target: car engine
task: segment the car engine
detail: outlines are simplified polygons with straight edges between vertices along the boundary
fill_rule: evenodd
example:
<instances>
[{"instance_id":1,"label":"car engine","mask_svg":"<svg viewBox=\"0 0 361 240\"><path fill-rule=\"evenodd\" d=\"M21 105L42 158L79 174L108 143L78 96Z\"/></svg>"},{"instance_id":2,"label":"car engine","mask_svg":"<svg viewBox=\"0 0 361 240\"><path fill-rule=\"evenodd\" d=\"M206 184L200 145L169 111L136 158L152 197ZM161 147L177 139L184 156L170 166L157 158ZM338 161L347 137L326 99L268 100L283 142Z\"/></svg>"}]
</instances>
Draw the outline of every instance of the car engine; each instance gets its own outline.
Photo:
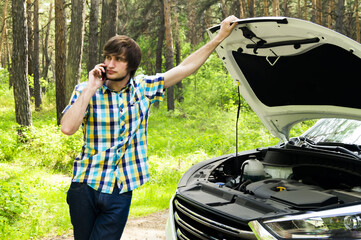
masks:
<instances>
[{"instance_id":1,"label":"car engine","mask_svg":"<svg viewBox=\"0 0 361 240\"><path fill-rule=\"evenodd\" d=\"M307 210L330 206L336 204L343 204L355 202L361 200L361 172L360 161L349 157L324 151L316 151L312 149L301 149L291 146L287 146L283 148L269 148L252 155L233 157L225 161L212 171L208 179L211 182L218 184L218 186L232 189L241 192L244 198L248 196L254 199L264 200L265 204L274 207L281 203L283 211L285 206L290 209L299 210ZM242 163L239 171L233 166L238 166L234 161L239 161Z\"/></svg>"}]
</instances>

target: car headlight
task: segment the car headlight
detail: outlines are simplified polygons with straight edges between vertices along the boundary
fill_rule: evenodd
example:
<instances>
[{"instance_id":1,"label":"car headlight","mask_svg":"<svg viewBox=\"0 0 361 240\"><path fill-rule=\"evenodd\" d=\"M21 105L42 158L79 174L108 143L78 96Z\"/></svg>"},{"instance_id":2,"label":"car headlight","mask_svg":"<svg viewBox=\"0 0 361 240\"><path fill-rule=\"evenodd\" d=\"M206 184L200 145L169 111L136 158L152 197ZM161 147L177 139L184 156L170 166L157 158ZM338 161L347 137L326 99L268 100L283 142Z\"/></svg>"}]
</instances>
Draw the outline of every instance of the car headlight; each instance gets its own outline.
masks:
<instances>
[{"instance_id":1,"label":"car headlight","mask_svg":"<svg viewBox=\"0 0 361 240\"><path fill-rule=\"evenodd\" d=\"M265 239L264 235L269 237L276 236L276 238L291 239L296 239L305 238L309 239L316 238L332 238L355 239L361 239L361 205L354 205L356 206L351 206L317 212L311 212L304 214L291 216L287 216L280 218L261 221L253 221L249 223L252 229L260 239Z\"/></svg>"}]
</instances>

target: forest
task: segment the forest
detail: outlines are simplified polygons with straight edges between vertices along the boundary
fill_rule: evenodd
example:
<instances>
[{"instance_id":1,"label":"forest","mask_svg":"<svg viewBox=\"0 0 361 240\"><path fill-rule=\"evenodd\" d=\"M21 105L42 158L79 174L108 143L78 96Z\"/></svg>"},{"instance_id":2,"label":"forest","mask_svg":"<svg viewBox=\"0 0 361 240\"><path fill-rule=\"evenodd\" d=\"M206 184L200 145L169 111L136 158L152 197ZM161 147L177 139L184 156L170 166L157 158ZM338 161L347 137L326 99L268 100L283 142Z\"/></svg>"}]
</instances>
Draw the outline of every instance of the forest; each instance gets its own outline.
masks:
<instances>
[{"instance_id":1,"label":"forest","mask_svg":"<svg viewBox=\"0 0 361 240\"><path fill-rule=\"evenodd\" d=\"M2 68L7 66L10 73L10 86L14 86L15 95L15 110L18 124L26 126L31 126L31 113L29 99L33 96L36 110L41 109L42 95L47 88L40 86L42 82L55 81L56 95L57 121L59 125L61 113L70 97L75 85L81 81L82 72L86 74L95 64L102 61L101 50L107 39L116 34L127 34L141 44L144 56L141 70L149 74L160 72L172 68L175 64L179 64L183 56L196 48L198 44L206 40L205 29L217 24L225 17L232 14L242 18L262 16L282 16L302 18L328 27L344 34L360 42L359 11L359 5L358 0L351 1L339 0L311 0L295 1L287 0L259 1L251 0L243 1L219 0L198 1L192 0L184 1L180 0L138 1L101 1L97 0L89 1L74 0L69 3L65 0L47 1L13 1L5 0L2 6L1 33L0 44L1 54L0 59ZM178 84L176 92L173 88L167 89L167 102L168 110L175 110L175 99L182 99L182 84ZM29 89L28 76L32 76L33 84ZM12 71L12 69L23 69L23 71ZM188 49L181 48L185 45L189 46Z\"/></svg>"},{"instance_id":2,"label":"forest","mask_svg":"<svg viewBox=\"0 0 361 240\"><path fill-rule=\"evenodd\" d=\"M149 75L165 71L179 64L182 60L209 40L205 30L221 22L226 16L234 15L240 18L271 16L284 16L308 20L332 29L360 42L359 0L145 0L141 1L129 0L3 0L0 5L0 239L40 239L64 234L71 229L66 196L70 181L73 160L80 151L82 142L81 130L71 137L61 134L59 126L62 111L67 104L75 85L86 80L88 72L98 63L103 62L102 47L108 38L117 34L128 35L138 42L143 54L141 65L137 72ZM193 164L212 157L235 152L235 128L239 129L238 150L243 150L276 144L278 140L272 137L243 99L238 100L237 87L215 52L198 71L172 88L167 89L165 101L151 109L148 136L149 166L152 180L134 192L130 216L140 216L166 209L170 199L182 174ZM241 108L240 121L235 125L238 103ZM300 124L295 130L294 134L301 132L308 126Z\"/></svg>"}]
</instances>

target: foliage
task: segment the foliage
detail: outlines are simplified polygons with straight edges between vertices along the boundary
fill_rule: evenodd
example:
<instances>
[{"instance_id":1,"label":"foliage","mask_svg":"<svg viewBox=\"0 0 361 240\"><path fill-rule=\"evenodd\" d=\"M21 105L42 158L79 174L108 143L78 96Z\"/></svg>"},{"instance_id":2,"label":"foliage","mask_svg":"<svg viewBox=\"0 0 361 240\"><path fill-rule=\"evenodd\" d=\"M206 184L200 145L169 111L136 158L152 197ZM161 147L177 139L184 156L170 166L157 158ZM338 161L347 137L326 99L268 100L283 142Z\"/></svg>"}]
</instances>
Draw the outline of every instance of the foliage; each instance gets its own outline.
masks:
<instances>
[{"instance_id":1,"label":"foliage","mask_svg":"<svg viewBox=\"0 0 361 240\"><path fill-rule=\"evenodd\" d=\"M29 75L28 78L29 83L29 87L33 89L34 87L34 77L33 75ZM41 78L40 79L40 87L43 88L48 86L48 82L45 79Z\"/></svg>"},{"instance_id":2,"label":"foliage","mask_svg":"<svg viewBox=\"0 0 361 240\"><path fill-rule=\"evenodd\" d=\"M27 129L22 133L26 136L27 142L19 142L17 136L17 130L16 125L10 126L7 130L1 129L0 144L0 162L12 162L20 164L25 161L28 166L37 167L41 167L68 174L71 172L73 160L79 151L81 143L81 137L79 133L74 136L68 137L60 133L59 127L53 124L46 125L46 119L44 118L44 125L37 127L40 123L34 123L34 127L30 129ZM39 118L44 115L38 114ZM40 160L38 156L42 156Z\"/></svg>"},{"instance_id":3,"label":"foliage","mask_svg":"<svg viewBox=\"0 0 361 240\"><path fill-rule=\"evenodd\" d=\"M2 181L0 187L0 229L4 229L7 225L12 223L18 220L22 213L26 211L30 204L30 200L28 196L27 196L29 191L28 187L22 182L16 182Z\"/></svg>"},{"instance_id":4,"label":"foliage","mask_svg":"<svg viewBox=\"0 0 361 240\"><path fill-rule=\"evenodd\" d=\"M70 174L72 167L72 161L80 151L81 141L82 137L78 134L70 137L63 135L60 131L59 127L53 124L38 127L34 126L32 129L27 131L28 141L25 143L18 146L17 151L18 152L15 156L14 162L25 159L28 159L27 164L31 166L45 167L55 171ZM40 160L32 157L34 156L43 156Z\"/></svg>"},{"instance_id":5,"label":"foliage","mask_svg":"<svg viewBox=\"0 0 361 240\"><path fill-rule=\"evenodd\" d=\"M312 126L317 122L317 119L313 120L304 121L299 123L298 123L292 127L291 131L290 132L290 138L299 136Z\"/></svg>"},{"instance_id":6,"label":"foliage","mask_svg":"<svg viewBox=\"0 0 361 240\"><path fill-rule=\"evenodd\" d=\"M184 99L186 104L184 105L193 105L197 110L199 107L204 105L202 102L208 103L209 106L213 108L215 107L227 109L234 105L238 101L237 92L237 88L232 79L226 71L222 62L214 53L202 67L198 70L196 74L191 75L188 80L184 81L184 85L188 85L189 87L185 89L184 95L190 96Z\"/></svg>"},{"instance_id":7,"label":"foliage","mask_svg":"<svg viewBox=\"0 0 361 240\"><path fill-rule=\"evenodd\" d=\"M11 163L0 163L0 239L33 239L34 237L45 236L49 234L56 235L68 230L71 226L68 214L64 214L67 210L67 205L65 199L69 179L40 170L36 168L15 165Z\"/></svg>"},{"instance_id":8,"label":"foliage","mask_svg":"<svg viewBox=\"0 0 361 240\"><path fill-rule=\"evenodd\" d=\"M8 69L6 68L1 68L0 66L0 81L1 87L7 87L5 86L9 84L9 76Z\"/></svg>"}]
</instances>

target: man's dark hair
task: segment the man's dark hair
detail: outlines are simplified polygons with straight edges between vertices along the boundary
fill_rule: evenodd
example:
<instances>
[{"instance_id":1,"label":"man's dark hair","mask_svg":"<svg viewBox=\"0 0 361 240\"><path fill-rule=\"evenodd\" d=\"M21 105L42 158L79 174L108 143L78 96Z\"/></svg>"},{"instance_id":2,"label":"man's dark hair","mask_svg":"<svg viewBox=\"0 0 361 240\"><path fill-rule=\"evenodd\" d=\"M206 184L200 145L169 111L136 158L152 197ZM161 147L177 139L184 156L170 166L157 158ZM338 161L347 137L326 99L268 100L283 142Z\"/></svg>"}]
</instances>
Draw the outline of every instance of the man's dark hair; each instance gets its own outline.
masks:
<instances>
[{"instance_id":1,"label":"man's dark hair","mask_svg":"<svg viewBox=\"0 0 361 240\"><path fill-rule=\"evenodd\" d=\"M127 36L123 35L116 35L108 40L104 46L103 51L103 56L110 55L121 55L124 57L128 64L128 71L130 71L130 77L133 77L141 61L142 54L139 45L131 38Z\"/></svg>"}]
</instances>

